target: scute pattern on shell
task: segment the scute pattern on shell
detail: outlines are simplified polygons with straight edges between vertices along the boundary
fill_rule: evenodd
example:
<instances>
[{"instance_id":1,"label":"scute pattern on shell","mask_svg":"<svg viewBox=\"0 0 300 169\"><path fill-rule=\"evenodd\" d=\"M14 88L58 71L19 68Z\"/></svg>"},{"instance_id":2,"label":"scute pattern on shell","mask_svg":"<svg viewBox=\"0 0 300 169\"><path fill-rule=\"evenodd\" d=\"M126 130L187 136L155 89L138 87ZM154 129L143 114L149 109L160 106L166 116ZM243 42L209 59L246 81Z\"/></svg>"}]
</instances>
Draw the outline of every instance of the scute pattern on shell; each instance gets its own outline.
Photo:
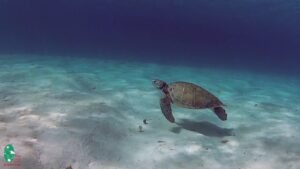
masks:
<instances>
[{"instance_id":1,"label":"scute pattern on shell","mask_svg":"<svg viewBox=\"0 0 300 169\"><path fill-rule=\"evenodd\" d=\"M210 108L223 105L221 101L215 96L206 90L199 86L191 83L183 82L176 82L169 84L168 89L171 98L173 102L174 103L178 106L186 108L198 109L203 108Z\"/></svg>"}]
</instances>

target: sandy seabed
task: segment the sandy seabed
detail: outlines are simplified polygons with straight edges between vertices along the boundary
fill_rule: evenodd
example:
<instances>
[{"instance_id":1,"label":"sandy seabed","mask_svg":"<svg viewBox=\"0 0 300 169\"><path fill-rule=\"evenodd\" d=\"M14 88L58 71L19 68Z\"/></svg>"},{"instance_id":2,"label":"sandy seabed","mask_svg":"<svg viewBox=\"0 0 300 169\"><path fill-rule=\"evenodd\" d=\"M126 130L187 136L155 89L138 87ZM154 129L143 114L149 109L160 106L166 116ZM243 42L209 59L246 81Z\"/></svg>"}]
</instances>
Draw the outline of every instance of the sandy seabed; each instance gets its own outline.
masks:
<instances>
[{"instance_id":1,"label":"sandy seabed","mask_svg":"<svg viewBox=\"0 0 300 169\"><path fill-rule=\"evenodd\" d=\"M156 64L91 58L21 56L1 55L0 60L0 142L1 154L6 144L13 144L16 154L20 159L20 165L8 167L4 165L3 155L0 154L1 168L42 169L63 169L70 165L75 169L226 169L300 169L300 104L300 80L294 78L243 71L222 69L207 67L194 68L182 66L160 65ZM186 81L198 84L215 94L227 105L228 120L224 122L219 120L210 110L197 110L185 109L173 106L173 113L178 124L171 124L163 117L159 105L160 92L152 87L151 80L157 78L168 82L179 81ZM149 124L143 124L143 119L148 119ZM138 131L141 125L143 132Z\"/></svg>"}]
</instances>

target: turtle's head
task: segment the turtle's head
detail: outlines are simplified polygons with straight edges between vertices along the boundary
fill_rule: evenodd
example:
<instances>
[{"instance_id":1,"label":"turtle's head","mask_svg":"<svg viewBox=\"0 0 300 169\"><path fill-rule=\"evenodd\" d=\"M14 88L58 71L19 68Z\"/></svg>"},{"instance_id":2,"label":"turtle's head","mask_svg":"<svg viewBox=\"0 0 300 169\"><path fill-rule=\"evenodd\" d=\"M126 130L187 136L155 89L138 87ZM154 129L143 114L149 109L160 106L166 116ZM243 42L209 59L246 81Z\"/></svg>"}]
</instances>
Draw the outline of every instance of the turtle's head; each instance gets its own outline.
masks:
<instances>
[{"instance_id":1,"label":"turtle's head","mask_svg":"<svg viewBox=\"0 0 300 169\"><path fill-rule=\"evenodd\" d=\"M152 80L152 82L155 88L156 87L157 89L161 89L160 90L164 88L167 84L167 83L161 80L155 79L156 80Z\"/></svg>"}]
</instances>

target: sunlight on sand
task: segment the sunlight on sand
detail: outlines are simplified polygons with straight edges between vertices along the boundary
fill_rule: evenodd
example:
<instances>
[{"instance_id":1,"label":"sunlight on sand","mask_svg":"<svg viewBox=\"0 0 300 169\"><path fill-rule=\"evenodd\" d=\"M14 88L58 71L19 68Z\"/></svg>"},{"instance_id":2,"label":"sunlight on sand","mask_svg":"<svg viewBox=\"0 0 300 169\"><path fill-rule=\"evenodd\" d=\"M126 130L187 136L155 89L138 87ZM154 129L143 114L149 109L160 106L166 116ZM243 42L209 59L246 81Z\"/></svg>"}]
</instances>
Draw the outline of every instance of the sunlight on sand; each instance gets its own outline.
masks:
<instances>
[{"instance_id":1,"label":"sunlight on sand","mask_svg":"<svg viewBox=\"0 0 300 169\"><path fill-rule=\"evenodd\" d=\"M70 165L75 169L116 169L127 169L136 168L155 169L159 168L166 169L198 168L209 169L239 168L244 169L300 169L299 126L299 96L300 92L298 80L268 75L260 75L249 72L236 72L232 70L222 70L207 68L195 68L106 60L77 58L47 57L42 58L36 57L21 58L16 56L7 61L7 57L0 57L5 62L0 60L0 146L3 147L9 143L13 144L22 161L20 168L65 168ZM171 124L165 119L160 110L159 103L160 93L152 86L151 81L154 77L170 82L179 80L193 82L198 84L216 94L227 106L228 120L224 122L220 121L210 110L192 110L180 108L173 106L173 111L177 124ZM143 123L144 118L148 120L148 124Z\"/></svg>"}]
</instances>

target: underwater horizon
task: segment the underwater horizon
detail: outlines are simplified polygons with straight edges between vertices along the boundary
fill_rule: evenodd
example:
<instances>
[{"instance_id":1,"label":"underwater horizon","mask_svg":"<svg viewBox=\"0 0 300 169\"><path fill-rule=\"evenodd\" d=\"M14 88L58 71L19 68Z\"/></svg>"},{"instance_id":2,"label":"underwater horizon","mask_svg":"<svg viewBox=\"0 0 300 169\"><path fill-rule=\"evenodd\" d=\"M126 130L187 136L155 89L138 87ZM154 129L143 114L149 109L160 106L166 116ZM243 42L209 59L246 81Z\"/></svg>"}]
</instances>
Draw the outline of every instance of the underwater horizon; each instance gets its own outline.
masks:
<instances>
[{"instance_id":1,"label":"underwater horizon","mask_svg":"<svg viewBox=\"0 0 300 169\"><path fill-rule=\"evenodd\" d=\"M135 169L139 168L150 169L300 169L300 123L300 77L300 1L276 0L245 0L241 1L199 0L186 1L182 0L129 0L125 1L109 0L0 0L0 169ZM163 80L168 84L158 87L153 85L153 79ZM228 119L217 116L220 107L226 111ZM170 120L171 108L176 122L171 124L165 117ZM192 83L202 88L194 87L190 84L183 87L182 82Z\"/></svg>"},{"instance_id":2,"label":"underwater horizon","mask_svg":"<svg viewBox=\"0 0 300 169\"><path fill-rule=\"evenodd\" d=\"M43 1L35 0L22 1L18 0L2 0L0 4L0 50L2 54L23 54L56 55L63 56L104 57L119 59L130 57L136 60L168 64L169 63L184 64L196 66L208 64L218 66L238 68L246 68L250 70L260 70L264 72L271 72L291 74L298 74L300 70L298 63L300 52L300 24L299 1L271 0L260 1L254 0L233 1L228 2L204 0L196 1L171 0L161 1L157 0L149 1L140 1L132 0L121 2L114 0L78 0L74 1L66 0L47 0Z\"/></svg>"}]
</instances>

